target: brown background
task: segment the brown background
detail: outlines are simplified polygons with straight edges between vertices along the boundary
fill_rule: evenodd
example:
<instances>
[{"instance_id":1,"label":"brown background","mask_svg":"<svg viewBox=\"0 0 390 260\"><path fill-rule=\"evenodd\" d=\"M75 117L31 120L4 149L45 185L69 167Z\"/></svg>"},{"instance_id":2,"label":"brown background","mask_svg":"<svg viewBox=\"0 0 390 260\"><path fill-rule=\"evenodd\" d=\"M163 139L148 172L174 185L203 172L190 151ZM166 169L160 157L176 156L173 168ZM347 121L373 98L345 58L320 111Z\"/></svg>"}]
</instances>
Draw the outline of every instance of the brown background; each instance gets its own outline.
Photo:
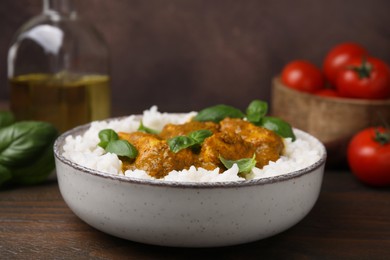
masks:
<instances>
[{"instance_id":1,"label":"brown background","mask_svg":"<svg viewBox=\"0 0 390 260\"><path fill-rule=\"evenodd\" d=\"M162 110L183 112L218 103L230 104L243 109L254 98L269 100L271 80L289 60L300 58L309 60L320 66L325 53L335 44L346 41L356 41L367 47L375 55L390 63L390 0L357 0L353 1L323 0L316 1L310 0L281 1L261 0L119 0L83 0L76 1L79 13L94 24L103 34L111 50L111 60L113 101L121 113L137 113L155 104ZM8 95L6 79L6 61L7 49L14 33L25 21L42 10L41 0L2 0L0 6L0 99L7 99Z\"/></svg>"}]
</instances>

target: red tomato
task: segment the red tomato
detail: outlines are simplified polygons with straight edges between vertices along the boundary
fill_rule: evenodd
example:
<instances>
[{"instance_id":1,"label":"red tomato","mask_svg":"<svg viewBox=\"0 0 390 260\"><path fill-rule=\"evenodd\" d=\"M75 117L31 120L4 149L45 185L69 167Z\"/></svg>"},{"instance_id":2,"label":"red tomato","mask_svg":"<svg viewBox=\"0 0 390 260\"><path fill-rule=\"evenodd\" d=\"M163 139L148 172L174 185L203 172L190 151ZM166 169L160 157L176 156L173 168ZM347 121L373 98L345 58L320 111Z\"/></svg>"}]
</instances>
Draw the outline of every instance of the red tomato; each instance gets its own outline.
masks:
<instances>
[{"instance_id":1,"label":"red tomato","mask_svg":"<svg viewBox=\"0 0 390 260\"><path fill-rule=\"evenodd\" d=\"M286 65L282 71L282 82L287 86L301 91L313 93L324 87L324 81L323 76L320 70L316 66L311 63L307 61L301 60L297 60L291 62Z\"/></svg>"},{"instance_id":2,"label":"red tomato","mask_svg":"<svg viewBox=\"0 0 390 260\"><path fill-rule=\"evenodd\" d=\"M314 93L317 95L327 97L340 97L336 90L332 89L322 89Z\"/></svg>"},{"instance_id":3,"label":"red tomato","mask_svg":"<svg viewBox=\"0 0 390 260\"><path fill-rule=\"evenodd\" d=\"M368 56L368 51L363 47L355 43L343 43L336 46L329 51L325 57L323 64L323 72L327 80L333 85L335 85L338 72L345 67L345 66L350 60L352 58L357 57Z\"/></svg>"},{"instance_id":4,"label":"red tomato","mask_svg":"<svg viewBox=\"0 0 390 260\"><path fill-rule=\"evenodd\" d=\"M367 184L375 186L390 186L390 133L390 129L386 129L382 127L375 128L374 126L361 131L353 137L349 144L347 154L349 165L353 174L361 181Z\"/></svg>"},{"instance_id":5,"label":"red tomato","mask_svg":"<svg viewBox=\"0 0 390 260\"><path fill-rule=\"evenodd\" d=\"M369 56L366 60L363 58L356 58L351 60L346 68L339 72L336 83L336 87L341 96L353 98L374 99L386 99L390 97L390 70L387 64L380 60Z\"/></svg>"}]
</instances>

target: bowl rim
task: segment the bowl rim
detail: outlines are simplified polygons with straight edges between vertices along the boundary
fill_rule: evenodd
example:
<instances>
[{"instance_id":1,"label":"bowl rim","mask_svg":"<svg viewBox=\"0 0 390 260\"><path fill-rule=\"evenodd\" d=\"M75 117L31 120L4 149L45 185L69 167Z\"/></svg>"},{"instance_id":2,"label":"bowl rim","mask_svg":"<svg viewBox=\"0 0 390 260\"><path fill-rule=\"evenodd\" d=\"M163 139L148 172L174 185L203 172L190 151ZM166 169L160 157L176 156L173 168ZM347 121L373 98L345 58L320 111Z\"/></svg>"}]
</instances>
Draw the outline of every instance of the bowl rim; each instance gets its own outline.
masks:
<instances>
[{"instance_id":1,"label":"bowl rim","mask_svg":"<svg viewBox=\"0 0 390 260\"><path fill-rule=\"evenodd\" d=\"M319 146L322 154L319 160L312 164L304 168L280 175L248 180L231 181L209 182L191 182L169 181L163 181L156 179L144 179L121 175L117 175L108 173L90 168L87 167L74 162L66 158L62 154L62 147L67 137L71 135L75 136L82 134L91 126L92 122L90 123L78 126L67 131L58 136L54 143L53 148L55 158L60 162L76 170L96 177L132 184L166 187L187 188L236 188L240 187L264 185L295 179L313 172L325 164L327 156L327 152L323 143L313 136L308 133L298 129L294 128L294 131L297 131L306 137L315 141ZM101 121L108 121L126 118L129 116L124 116L120 117L114 117Z\"/></svg>"}]
</instances>

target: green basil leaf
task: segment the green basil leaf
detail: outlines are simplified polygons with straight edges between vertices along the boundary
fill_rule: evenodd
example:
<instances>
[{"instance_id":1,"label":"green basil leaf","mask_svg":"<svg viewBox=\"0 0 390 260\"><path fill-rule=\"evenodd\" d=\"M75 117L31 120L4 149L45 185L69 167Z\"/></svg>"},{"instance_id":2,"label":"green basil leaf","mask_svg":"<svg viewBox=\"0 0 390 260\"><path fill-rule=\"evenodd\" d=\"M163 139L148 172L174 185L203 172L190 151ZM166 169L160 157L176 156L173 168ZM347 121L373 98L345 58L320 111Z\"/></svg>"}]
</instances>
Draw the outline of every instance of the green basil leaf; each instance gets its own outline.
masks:
<instances>
[{"instance_id":1,"label":"green basil leaf","mask_svg":"<svg viewBox=\"0 0 390 260\"><path fill-rule=\"evenodd\" d=\"M213 132L209 130L203 129L204 130L199 130L191 132L186 136L178 136L168 139L167 142L171 151L175 153L187 148L191 148L196 152L205 139L213 134Z\"/></svg>"},{"instance_id":2,"label":"green basil leaf","mask_svg":"<svg viewBox=\"0 0 390 260\"><path fill-rule=\"evenodd\" d=\"M167 142L171 151L175 153L176 153L182 150L193 146L197 144L197 141L194 139L187 136L177 136L167 140Z\"/></svg>"},{"instance_id":3,"label":"green basil leaf","mask_svg":"<svg viewBox=\"0 0 390 260\"><path fill-rule=\"evenodd\" d=\"M47 178L53 171L55 167L55 164L53 152L53 143L49 143L37 159L31 162L27 165L23 165L12 167L10 169L12 173L12 177L11 182L14 183L26 185L31 185L40 183L47 179Z\"/></svg>"},{"instance_id":4,"label":"green basil leaf","mask_svg":"<svg viewBox=\"0 0 390 260\"><path fill-rule=\"evenodd\" d=\"M141 120L140 125L138 129L138 131L151 134L155 134L156 135L160 133L159 131L149 128L143 125L143 123Z\"/></svg>"},{"instance_id":5,"label":"green basil leaf","mask_svg":"<svg viewBox=\"0 0 390 260\"><path fill-rule=\"evenodd\" d=\"M220 104L222 105L211 106L213 107L206 108L198 112L198 113L194 118L195 121L212 121L217 123L227 117L234 118L243 118L246 116L240 110L235 108L231 106Z\"/></svg>"},{"instance_id":6,"label":"green basil leaf","mask_svg":"<svg viewBox=\"0 0 390 260\"><path fill-rule=\"evenodd\" d=\"M7 111L0 111L0 128L8 126L14 123L15 120L13 114L11 112Z\"/></svg>"},{"instance_id":7,"label":"green basil leaf","mask_svg":"<svg viewBox=\"0 0 390 260\"><path fill-rule=\"evenodd\" d=\"M104 149L106 148L108 144L112 141L115 141L119 139L118 135L114 130L110 129L103 129L105 130L101 130L98 135L100 140L100 141L98 144L98 146L102 147Z\"/></svg>"},{"instance_id":8,"label":"green basil leaf","mask_svg":"<svg viewBox=\"0 0 390 260\"><path fill-rule=\"evenodd\" d=\"M279 118L273 117L263 117L260 123L261 126L268 129L273 131L279 135L284 138L291 138L295 142L296 138L293 132L291 125L288 123Z\"/></svg>"},{"instance_id":9,"label":"green basil leaf","mask_svg":"<svg viewBox=\"0 0 390 260\"><path fill-rule=\"evenodd\" d=\"M203 143L204 139L211 136L213 133L213 132L209 130L203 129L204 130L200 130L194 131L188 134L188 137L192 138L198 144L199 144Z\"/></svg>"},{"instance_id":10,"label":"green basil leaf","mask_svg":"<svg viewBox=\"0 0 390 260\"><path fill-rule=\"evenodd\" d=\"M0 129L0 164L4 166L14 166L25 165L39 157L42 151L48 144L52 143L57 136L57 131L54 126L46 122L30 121L21 121Z\"/></svg>"},{"instance_id":11,"label":"green basil leaf","mask_svg":"<svg viewBox=\"0 0 390 260\"><path fill-rule=\"evenodd\" d=\"M114 130L110 129L104 129L99 132L99 137L100 141L98 145L103 148L104 148L106 152L114 153L115 154L119 156L127 157L131 159L135 159L138 154L138 152L136 148L126 140L119 140L119 136L118 135Z\"/></svg>"},{"instance_id":12,"label":"green basil leaf","mask_svg":"<svg viewBox=\"0 0 390 260\"><path fill-rule=\"evenodd\" d=\"M244 173L242 174L250 173L253 168L256 164L256 155L254 154L252 158L244 158L237 160L228 160L226 159L221 156L219 156L219 158L223 165L228 169L230 169L236 163L239 169L239 173Z\"/></svg>"},{"instance_id":13,"label":"green basil leaf","mask_svg":"<svg viewBox=\"0 0 390 260\"><path fill-rule=\"evenodd\" d=\"M268 105L266 102L258 100L253 100L249 105L246 111L246 116L249 122L251 122L255 124L259 122L260 122L261 118L262 118L267 114L268 110Z\"/></svg>"},{"instance_id":14,"label":"green basil leaf","mask_svg":"<svg viewBox=\"0 0 390 260\"><path fill-rule=\"evenodd\" d=\"M127 157L131 159L135 159L138 154L138 152L136 148L126 140L113 140L109 142L105 149L108 152L113 153L119 156L122 156Z\"/></svg>"}]
</instances>

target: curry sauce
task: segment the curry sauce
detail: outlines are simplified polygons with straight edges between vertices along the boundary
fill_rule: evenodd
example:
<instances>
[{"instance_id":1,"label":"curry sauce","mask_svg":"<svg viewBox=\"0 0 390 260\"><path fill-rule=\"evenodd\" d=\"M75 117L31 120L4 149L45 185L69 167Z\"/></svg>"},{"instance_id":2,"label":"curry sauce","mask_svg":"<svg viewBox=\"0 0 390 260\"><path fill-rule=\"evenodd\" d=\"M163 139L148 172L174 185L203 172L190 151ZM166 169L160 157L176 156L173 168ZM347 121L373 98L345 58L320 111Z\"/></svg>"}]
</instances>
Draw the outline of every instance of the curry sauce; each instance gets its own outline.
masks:
<instances>
[{"instance_id":1,"label":"curry sauce","mask_svg":"<svg viewBox=\"0 0 390 260\"><path fill-rule=\"evenodd\" d=\"M136 147L138 151L138 155L134 160L124 159L122 166L122 171L139 169L146 171L149 175L157 178L161 178L165 176L170 172L174 170L178 170L188 169L192 166L199 167L209 170L213 170L218 167L222 173L225 169L219 158L221 156L226 159L231 160L238 160L244 158L251 158L255 153L256 163L256 167L262 168L270 162L278 160L284 149L284 143L282 138L272 131L262 127L257 126L247 121L240 119L226 118L218 123L210 122L190 121L183 124L167 124L159 134L151 134L138 131L131 133L118 132L119 138L127 141ZM190 149L183 149L176 153L171 151L167 142L168 139L177 136L189 134L191 132L204 129L211 131L213 134L205 139L198 151Z\"/></svg>"}]
</instances>

